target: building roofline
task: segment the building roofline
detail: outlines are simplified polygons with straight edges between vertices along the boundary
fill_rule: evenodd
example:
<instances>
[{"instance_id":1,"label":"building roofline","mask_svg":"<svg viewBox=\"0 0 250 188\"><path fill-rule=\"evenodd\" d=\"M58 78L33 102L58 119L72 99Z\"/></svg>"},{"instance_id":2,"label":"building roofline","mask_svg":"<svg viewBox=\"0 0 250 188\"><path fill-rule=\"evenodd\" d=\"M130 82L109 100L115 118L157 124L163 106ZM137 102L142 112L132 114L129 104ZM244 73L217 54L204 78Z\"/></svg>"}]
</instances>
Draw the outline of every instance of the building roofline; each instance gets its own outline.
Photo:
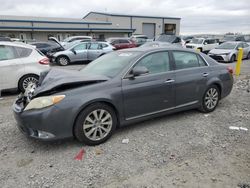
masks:
<instances>
[{"instance_id":1,"label":"building roofline","mask_svg":"<svg viewBox=\"0 0 250 188\"><path fill-rule=\"evenodd\" d=\"M79 31L83 30L84 31L96 31L94 30L99 31L119 31L134 32L136 29L117 28L116 29L110 28L69 28L53 27L40 27L24 26L0 26L0 29L7 29L5 30L12 29L22 29L35 31L36 30L53 30L58 31L56 30L71 31L75 31L75 30Z\"/></svg>"},{"instance_id":2,"label":"building roofline","mask_svg":"<svg viewBox=\"0 0 250 188\"><path fill-rule=\"evenodd\" d=\"M0 19L0 22L26 22L41 23L45 23L60 24L89 24L104 25L112 25L112 23L110 22L88 22L82 21L84 22L76 21L57 21L41 20L36 20L20 19L21 20L17 19Z\"/></svg>"},{"instance_id":3,"label":"building roofline","mask_svg":"<svg viewBox=\"0 0 250 188\"><path fill-rule=\"evenodd\" d=\"M125 17L129 17L144 18L149 18L164 19L172 19L179 20L182 18L173 17L169 17L153 16L137 15L132 15L122 14L110 13L98 12L92 11L90 12L82 18L84 19L92 13L97 14L108 16L112 16Z\"/></svg>"}]
</instances>

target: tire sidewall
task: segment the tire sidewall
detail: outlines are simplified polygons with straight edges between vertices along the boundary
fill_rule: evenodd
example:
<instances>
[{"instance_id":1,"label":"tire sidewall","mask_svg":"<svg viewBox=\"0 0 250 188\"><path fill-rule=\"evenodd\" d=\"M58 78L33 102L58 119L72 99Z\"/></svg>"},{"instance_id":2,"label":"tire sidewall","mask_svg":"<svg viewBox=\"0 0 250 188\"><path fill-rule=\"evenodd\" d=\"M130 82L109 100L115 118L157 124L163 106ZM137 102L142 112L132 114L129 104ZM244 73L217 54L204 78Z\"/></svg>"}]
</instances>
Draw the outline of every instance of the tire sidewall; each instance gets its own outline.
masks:
<instances>
[{"instance_id":1,"label":"tire sidewall","mask_svg":"<svg viewBox=\"0 0 250 188\"><path fill-rule=\"evenodd\" d=\"M214 111L218 105L220 98L220 92L219 88L215 85L212 85L208 87L205 92L202 99L202 106L201 110L206 113L208 113ZM214 108L211 109L207 108L206 104L205 103L205 98L208 91L209 90L212 88L215 88L218 94L218 99L216 104Z\"/></svg>"},{"instance_id":2,"label":"tire sidewall","mask_svg":"<svg viewBox=\"0 0 250 188\"><path fill-rule=\"evenodd\" d=\"M26 78L31 77L35 77L33 78L37 79L37 84L39 80L39 76L35 75L27 75L23 76L19 81L18 84L18 88L21 92L25 92L25 88L23 87L23 83Z\"/></svg>"},{"instance_id":3,"label":"tire sidewall","mask_svg":"<svg viewBox=\"0 0 250 188\"><path fill-rule=\"evenodd\" d=\"M117 116L113 108L105 104L101 103L96 103L89 106L82 111L80 113L77 118L74 128L74 135L78 141L82 142L88 145L97 145L102 143L109 139L116 128L117 124ZM109 112L112 118L112 123L113 121L112 127L110 131L106 137L100 140L96 141L91 140L85 136L83 129L83 123L85 120L85 118L93 111L98 109L103 109Z\"/></svg>"},{"instance_id":4,"label":"tire sidewall","mask_svg":"<svg viewBox=\"0 0 250 188\"><path fill-rule=\"evenodd\" d=\"M231 64L232 63L236 60L236 56L234 55L232 55L230 59Z\"/></svg>"},{"instance_id":5,"label":"tire sidewall","mask_svg":"<svg viewBox=\"0 0 250 188\"><path fill-rule=\"evenodd\" d=\"M65 66L69 65L69 58L65 56L60 56L58 57L56 62L61 66ZM61 64L60 61L61 58L63 58L67 59L67 64L65 65Z\"/></svg>"}]
</instances>

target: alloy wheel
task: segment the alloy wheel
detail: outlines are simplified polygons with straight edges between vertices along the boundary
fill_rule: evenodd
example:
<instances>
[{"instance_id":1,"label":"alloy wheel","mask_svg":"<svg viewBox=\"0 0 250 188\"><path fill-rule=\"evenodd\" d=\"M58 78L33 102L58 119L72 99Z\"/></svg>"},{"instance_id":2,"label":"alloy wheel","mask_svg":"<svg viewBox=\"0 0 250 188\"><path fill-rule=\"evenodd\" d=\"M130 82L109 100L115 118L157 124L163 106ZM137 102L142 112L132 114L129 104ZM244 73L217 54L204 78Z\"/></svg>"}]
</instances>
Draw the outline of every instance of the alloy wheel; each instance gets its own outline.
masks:
<instances>
[{"instance_id":1,"label":"alloy wheel","mask_svg":"<svg viewBox=\"0 0 250 188\"><path fill-rule=\"evenodd\" d=\"M30 77L26 77L23 81L22 86L25 90L29 85L33 84L37 84L38 83L38 79L32 76L28 76Z\"/></svg>"},{"instance_id":2,"label":"alloy wheel","mask_svg":"<svg viewBox=\"0 0 250 188\"><path fill-rule=\"evenodd\" d=\"M205 104L208 109L211 110L215 108L218 102L219 98L219 96L218 91L214 88L210 88L207 92L205 98Z\"/></svg>"},{"instance_id":3,"label":"alloy wheel","mask_svg":"<svg viewBox=\"0 0 250 188\"><path fill-rule=\"evenodd\" d=\"M64 57L60 57L59 60L60 65L66 66L67 64L68 66L68 59Z\"/></svg>"},{"instance_id":4,"label":"alloy wheel","mask_svg":"<svg viewBox=\"0 0 250 188\"><path fill-rule=\"evenodd\" d=\"M112 128L113 123L111 114L107 111L103 109L97 109L88 114L84 121L83 125L83 129L85 136L89 139L93 141L97 141L102 139L106 137L108 135Z\"/></svg>"}]
</instances>

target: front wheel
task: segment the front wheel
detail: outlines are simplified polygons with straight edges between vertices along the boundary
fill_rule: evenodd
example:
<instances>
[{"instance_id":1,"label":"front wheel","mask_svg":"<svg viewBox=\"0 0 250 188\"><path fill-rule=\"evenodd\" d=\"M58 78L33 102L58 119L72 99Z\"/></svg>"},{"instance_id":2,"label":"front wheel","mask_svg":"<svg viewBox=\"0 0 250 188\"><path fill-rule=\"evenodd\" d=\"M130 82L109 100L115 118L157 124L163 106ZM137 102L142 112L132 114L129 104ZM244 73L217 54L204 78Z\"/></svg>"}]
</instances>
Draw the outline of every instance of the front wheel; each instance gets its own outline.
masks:
<instances>
[{"instance_id":1,"label":"front wheel","mask_svg":"<svg viewBox=\"0 0 250 188\"><path fill-rule=\"evenodd\" d=\"M60 56L62 57L58 57L56 62L60 65L63 66L65 66L69 64L70 63L69 58L68 58L65 56Z\"/></svg>"},{"instance_id":2,"label":"front wheel","mask_svg":"<svg viewBox=\"0 0 250 188\"><path fill-rule=\"evenodd\" d=\"M117 122L117 117L115 111L109 106L105 104L101 103L96 103L94 104L89 106L80 113L76 121L76 123L74 129L74 134L77 139L78 140L88 145L96 145L100 144L104 142L109 138L110 138L113 132L116 128Z\"/></svg>"},{"instance_id":3,"label":"front wheel","mask_svg":"<svg viewBox=\"0 0 250 188\"><path fill-rule=\"evenodd\" d=\"M209 87L206 91L203 97L202 102L200 109L201 111L206 113L211 112L215 110L218 104L219 100L220 92L217 86L215 85L213 85Z\"/></svg>"},{"instance_id":4,"label":"front wheel","mask_svg":"<svg viewBox=\"0 0 250 188\"><path fill-rule=\"evenodd\" d=\"M232 64L235 60L236 62L236 56L234 55L232 55L230 59L230 61Z\"/></svg>"},{"instance_id":5,"label":"front wheel","mask_svg":"<svg viewBox=\"0 0 250 188\"><path fill-rule=\"evenodd\" d=\"M250 59L250 51L247 56L247 59Z\"/></svg>"}]
</instances>

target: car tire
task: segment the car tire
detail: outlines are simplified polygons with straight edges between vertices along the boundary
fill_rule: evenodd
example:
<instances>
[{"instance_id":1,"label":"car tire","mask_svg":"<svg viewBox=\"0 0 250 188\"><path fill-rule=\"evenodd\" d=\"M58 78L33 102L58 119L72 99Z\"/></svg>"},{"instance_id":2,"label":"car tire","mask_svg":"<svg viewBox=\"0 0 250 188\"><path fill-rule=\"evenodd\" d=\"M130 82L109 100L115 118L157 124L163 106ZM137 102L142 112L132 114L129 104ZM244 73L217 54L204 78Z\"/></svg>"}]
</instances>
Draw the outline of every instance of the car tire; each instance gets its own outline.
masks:
<instances>
[{"instance_id":1,"label":"car tire","mask_svg":"<svg viewBox=\"0 0 250 188\"><path fill-rule=\"evenodd\" d=\"M198 109L202 112L207 113L214 111L216 108L220 99L220 92L219 88L215 85L210 85L212 86L209 86L205 92L205 94L203 95L201 107Z\"/></svg>"},{"instance_id":2,"label":"car tire","mask_svg":"<svg viewBox=\"0 0 250 188\"><path fill-rule=\"evenodd\" d=\"M77 117L73 132L77 140L85 144L93 146L93 145L97 145L102 143L109 139L116 128L117 124L117 117L115 112L113 108L103 103L96 103L89 106L82 111Z\"/></svg>"},{"instance_id":3,"label":"car tire","mask_svg":"<svg viewBox=\"0 0 250 188\"><path fill-rule=\"evenodd\" d=\"M247 59L250 59L250 51L247 56Z\"/></svg>"},{"instance_id":4,"label":"car tire","mask_svg":"<svg viewBox=\"0 0 250 188\"><path fill-rule=\"evenodd\" d=\"M37 75L31 74L29 74L24 76L19 80L18 84L18 88L21 92L25 92L25 90L28 86L30 84L35 84L37 85L39 80L39 76Z\"/></svg>"},{"instance_id":5,"label":"car tire","mask_svg":"<svg viewBox=\"0 0 250 188\"><path fill-rule=\"evenodd\" d=\"M234 63L232 62L236 61L236 55L232 55L230 59L230 63Z\"/></svg>"},{"instance_id":6,"label":"car tire","mask_svg":"<svg viewBox=\"0 0 250 188\"><path fill-rule=\"evenodd\" d=\"M67 66L70 62L69 58L65 56L59 56L56 60L57 64L61 65L62 66Z\"/></svg>"}]
</instances>

